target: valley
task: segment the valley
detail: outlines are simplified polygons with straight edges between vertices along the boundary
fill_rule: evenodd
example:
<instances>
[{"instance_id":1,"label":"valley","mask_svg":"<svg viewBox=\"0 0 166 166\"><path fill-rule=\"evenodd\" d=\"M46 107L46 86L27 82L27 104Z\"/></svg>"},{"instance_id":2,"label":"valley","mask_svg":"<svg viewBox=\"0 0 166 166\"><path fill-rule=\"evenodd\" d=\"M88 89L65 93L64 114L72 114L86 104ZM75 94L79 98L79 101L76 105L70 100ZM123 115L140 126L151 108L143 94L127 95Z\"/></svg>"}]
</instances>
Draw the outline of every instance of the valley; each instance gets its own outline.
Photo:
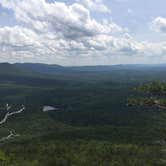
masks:
<instances>
[{"instance_id":1,"label":"valley","mask_svg":"<svg viewBox=\"0 0 166 166\"><path fill-rule=\"evenodd\" d=\"M164 145L158 142L163 142L166 138L166 113L155 108L141 107L127 107L127 98L138 95L134 88L140 85L156 80L165 81L165 76L166 66L148 66L127 66L87 67L70 67L71 69L64 67L45 65L41 67L47 71L39 71L38 65L32 64L0 64L0 69L4 72L0 72L0 102L1 114L0 137L3 141L0 142L0 163L9 166L20 166L25 165L30 166L60 165L64 166L68 165L87 166L97 165L108 166L148 166L164 165L165 157ZM50 106L59 109L43 112L43 106ZM12 106L9 110L5 109L7 103ZM20 109L20 104L24 105Z\"/></svg>"}]
</instances>

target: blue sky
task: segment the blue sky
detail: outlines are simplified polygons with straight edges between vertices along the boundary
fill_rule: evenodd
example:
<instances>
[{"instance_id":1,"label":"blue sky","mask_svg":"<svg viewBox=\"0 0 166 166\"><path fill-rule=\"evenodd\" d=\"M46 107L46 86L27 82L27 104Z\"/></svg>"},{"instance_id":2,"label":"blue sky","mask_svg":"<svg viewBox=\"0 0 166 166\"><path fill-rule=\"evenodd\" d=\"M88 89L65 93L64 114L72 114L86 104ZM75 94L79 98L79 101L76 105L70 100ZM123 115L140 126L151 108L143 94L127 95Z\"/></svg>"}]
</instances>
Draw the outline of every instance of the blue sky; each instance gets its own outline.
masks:
<instances>
[{"instance_id":1,"label":"blue sky","mask_svg":"<svg viewBox=\"0 0 166 166\"><path fill-rule=\"evenodd\" d=\"M153 0L80 0L8 0L0 0L0 62L30 62L51 63L65 65L106 65L115 64L162 63L166 63L166 12L165 8L166 4L166 0L151 1Z\"/></svg>"}]
</instances>

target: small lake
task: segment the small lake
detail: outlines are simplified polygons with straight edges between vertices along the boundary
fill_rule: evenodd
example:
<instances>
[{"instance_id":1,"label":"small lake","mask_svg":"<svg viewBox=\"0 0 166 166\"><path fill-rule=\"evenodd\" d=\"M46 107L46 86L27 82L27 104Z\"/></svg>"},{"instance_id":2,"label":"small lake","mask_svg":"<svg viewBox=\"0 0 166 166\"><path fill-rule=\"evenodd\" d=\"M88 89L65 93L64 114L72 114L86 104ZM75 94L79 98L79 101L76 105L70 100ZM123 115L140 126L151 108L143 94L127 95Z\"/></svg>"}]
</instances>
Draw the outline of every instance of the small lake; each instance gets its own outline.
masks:
<instances>
[{"instance_id":1,"label":"small lake","mask_svg":"<svg viewBox=\"0 0 166 166\"><path fill-rule=\"evenodd\" d=\"M58 110L58 108L51 106L43 106L43 112L53 111Z\"/></svg>"}]
</instances>

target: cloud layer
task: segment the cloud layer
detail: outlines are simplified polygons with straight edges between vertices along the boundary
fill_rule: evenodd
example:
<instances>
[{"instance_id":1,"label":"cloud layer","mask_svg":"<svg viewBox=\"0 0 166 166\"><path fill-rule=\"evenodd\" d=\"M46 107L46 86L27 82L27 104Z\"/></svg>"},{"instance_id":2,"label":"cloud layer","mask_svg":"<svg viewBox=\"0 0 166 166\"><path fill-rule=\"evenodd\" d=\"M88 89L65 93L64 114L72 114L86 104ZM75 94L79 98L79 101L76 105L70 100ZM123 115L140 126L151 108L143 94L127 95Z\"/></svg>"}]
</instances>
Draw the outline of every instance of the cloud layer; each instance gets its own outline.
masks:
<instances>
[{"instance_id":1,"label":"cloud layer","mask_svg":"<svg viewBox=\"0 0 166 166\"><path fill-rule=\"evenodd\" d=\"M108 59L113 57L134 56L150 56L157 55L163 56L166 52L166 42L156 43L152 43L145 41L139 42L131 36L126 28L120 26L114 22L106 20L99 22L92 16L92 12L97 11L101 13L106 13L110 15L110 9L104 4L102 0L76 0L75 3L68 5L64 3L55 1L54 3L49 3L44 0L1 0L0 3L3 7L13 12L18 23L18 25L9 27L7 26L0 27L0 46L1 56L3 60L20 61L28 61L52 63L57 63L71 65L74 59L77 59L77 63L82 64L100 64L100 59ZM153 22L153 27L159 31L166 33L166 19L158 17ZM108 64L115 63L111 61L107 62Z\"/></svg>"},{"instance_id":2,"label":"cloud layer","mask_svg":"<svg viewBox=\"0 0 166 166\"><path fill-rule=\"evenodd\" d=\"M77 2L81 4L87 8L93 11L97 11L103 13L111 13L111 10L105 5L104 4L102 0L77 0Z\"/></svg>"},{"instance_id":3,"label":"cloud layer","mask_svg":"<svg viewBox=\"0 0 166 166\"><path fill-rule=\"evenodd\" d=\"M152 29L154 29L156 31L161 32L166 34L166 18L160 17L158 17L154 19L152 23Z\"/></svg>"}]
</instances>

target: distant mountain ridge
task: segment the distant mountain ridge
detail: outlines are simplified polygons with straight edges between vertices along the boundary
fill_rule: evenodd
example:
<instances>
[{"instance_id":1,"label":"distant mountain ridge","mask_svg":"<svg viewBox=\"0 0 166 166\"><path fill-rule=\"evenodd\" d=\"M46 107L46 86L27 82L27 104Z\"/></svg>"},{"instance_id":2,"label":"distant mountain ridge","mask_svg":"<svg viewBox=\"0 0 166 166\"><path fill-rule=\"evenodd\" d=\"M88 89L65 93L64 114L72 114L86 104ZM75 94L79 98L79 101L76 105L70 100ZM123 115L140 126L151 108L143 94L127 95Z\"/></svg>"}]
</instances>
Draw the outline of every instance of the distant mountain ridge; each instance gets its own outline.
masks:
<instances>
[{"instance_id":1,"label":"distant mountain ridge","mask_svg":"<svg viewBox=\"0 0 166 166\"><path fill-rule=\"evenodd\" d=\"M10 80L17 79L14 77L19 77L19 79L25 80L25 78L39 79L43 78L50 79L63 80L63 81L67 80L74 81L78 81L82 80L84 81L91 80L89 81L101 80L101 81L110 79L113 81L123 81L128 82L135 79L140 80L166 80L166 64L152 65L143 65L139 64L135 65L121 65L99 66L76 66L78 67L70 66L72 67L68 66L53 65L37 63L17 63L13 64L7 63L0 63L0 73L1 79Z\"/></svg>"},{"instance_id":2,"label":"distant mountain ridge","mask_svg":"<svg viewBox=\"0 0 166 166\"><path fill-rule=\"evenodd\" d=\"M15 64L5 63L0 63L0 75L16 75L25 74L26 73L27 75L28 71L26 70L25 70L22 68L17 67Z\"/></svg>"},{"instance_id":3,"label":"distant mountain ridge","mask_svg":"<svg viewBox=\"0 0 166 166\"><path fill-rule=\"evenodd\" d=\"M136 64L112 65L106 65L88 66L62 66L54 64L49 65L51 64L33 63L14 63L16 64L12 64L17 67L25 70L38 72L42 73L53 74L56 72L104 72L122 70L166 70L166 64L156 64L152 65Z\"/></svg>"},{"instance_id":4,"label":"distant mountain ridge","mask_svg":"<svg viewBox=\"0 0 166 166\"><path fill-rule=\"evenodd\" d=\"M65 67L58 65L54 64L56 65L51 65L39 63L15 63L14 66L16 66L22 69L33 71L39 72L42 73L51 73L56 70L57 71L61 71L65 69Z\"/></svg>"}]
</instances>

